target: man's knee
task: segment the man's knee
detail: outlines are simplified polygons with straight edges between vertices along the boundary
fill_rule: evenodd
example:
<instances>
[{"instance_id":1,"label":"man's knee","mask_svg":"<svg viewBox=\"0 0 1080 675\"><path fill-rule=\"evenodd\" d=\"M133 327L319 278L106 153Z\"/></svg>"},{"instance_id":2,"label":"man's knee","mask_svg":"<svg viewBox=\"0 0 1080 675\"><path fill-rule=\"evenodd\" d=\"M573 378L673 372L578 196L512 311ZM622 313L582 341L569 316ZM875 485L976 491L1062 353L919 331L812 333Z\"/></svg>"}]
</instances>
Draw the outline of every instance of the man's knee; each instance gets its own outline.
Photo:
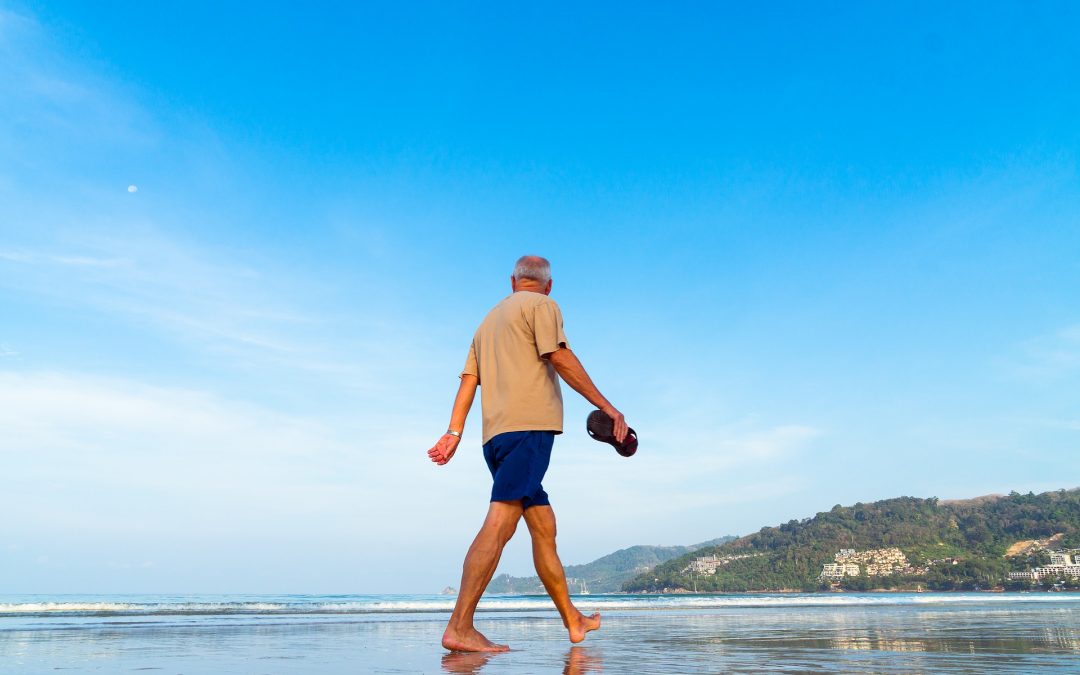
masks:
<instances>
[{"instance_id":1,"label":"man's knee","mask_svg":"<svg viewBox=\"0 0 1080 675\"><path fill-rule=\"evenodd\" d=\"M554 540L557 533L556 521L553 512L549 506L536 506L525 511L525 519L531 535L534 539L547 539Z\"/></svg>"},{"instance_id":2,"label":"man's knee","mask_svg":"<svg viewBox=\"0 0 1080 675\"><path fill-rule=\"evenodd\" d=\"M516 531L517 525L517 520L513 521L508 521L501 524L498 531L501 540L504 545L512 538Z\"/></svg>"},{"instance_id":3,"label":"man's knee","mask_svg":"<svg viewBox=\"0 0 1080 675\"><path fill-rule=\"evenodd\" d=\"M492 502L486 525L492 529L503 544L509 541L516 531L517 526L522 514L522 508L520 502Z\"/></svg>"}]
</instances>

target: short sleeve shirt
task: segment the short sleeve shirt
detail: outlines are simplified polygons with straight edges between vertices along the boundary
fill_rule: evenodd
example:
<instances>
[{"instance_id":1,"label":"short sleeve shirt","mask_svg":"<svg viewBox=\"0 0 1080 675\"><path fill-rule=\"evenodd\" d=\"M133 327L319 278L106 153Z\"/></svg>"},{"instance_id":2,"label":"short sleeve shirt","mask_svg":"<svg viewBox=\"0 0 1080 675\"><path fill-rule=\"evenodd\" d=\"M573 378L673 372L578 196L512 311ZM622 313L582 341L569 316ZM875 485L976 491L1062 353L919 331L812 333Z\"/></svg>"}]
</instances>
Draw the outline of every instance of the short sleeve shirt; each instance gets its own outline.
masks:
<instances>
[{"instance_id":1,"label":"short sleeve shirt","mask_svg":"<svg viewBox=\"0 0 1080 675\"><path fill-rule=\"evenodd\" d=\"M556 302L544 294L527 291L518 291L504 299L489 312L475 333L462 374L478 376L481 392L484 444L498 434L512 431L543 430L563 433L563 406L558 374L545 356L567 345L561 311Z\"/></svg>"}]
</instances>

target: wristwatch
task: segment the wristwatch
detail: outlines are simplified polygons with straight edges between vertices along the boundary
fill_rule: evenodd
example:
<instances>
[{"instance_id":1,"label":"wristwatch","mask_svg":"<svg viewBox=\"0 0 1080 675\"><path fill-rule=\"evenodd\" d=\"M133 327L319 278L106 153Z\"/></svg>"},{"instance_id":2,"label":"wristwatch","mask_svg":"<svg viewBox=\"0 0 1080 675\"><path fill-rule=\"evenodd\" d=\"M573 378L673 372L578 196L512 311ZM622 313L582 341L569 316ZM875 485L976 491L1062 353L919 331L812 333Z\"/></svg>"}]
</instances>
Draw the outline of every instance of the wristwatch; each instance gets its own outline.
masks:
<instances>
[{"instance_id":1,"label":"wristwatch","mask_svg":"<svg viewBox=\"0 0 1080 675\"><path fill-rule=\"evenodd\" d=\"M462 437L462 433L461 432L448 429L446 432L447 435L451 435L456 437L460 439Z\"/></svg>"}]
</instances>

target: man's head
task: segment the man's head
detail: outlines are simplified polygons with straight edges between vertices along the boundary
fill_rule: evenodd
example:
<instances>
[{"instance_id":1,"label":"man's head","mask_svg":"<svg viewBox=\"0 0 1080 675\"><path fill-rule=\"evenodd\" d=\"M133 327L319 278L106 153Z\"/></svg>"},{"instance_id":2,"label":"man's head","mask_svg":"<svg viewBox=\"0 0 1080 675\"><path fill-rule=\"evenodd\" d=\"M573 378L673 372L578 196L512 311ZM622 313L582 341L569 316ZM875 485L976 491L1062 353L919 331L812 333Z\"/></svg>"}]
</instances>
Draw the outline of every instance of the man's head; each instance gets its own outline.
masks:
<instances>
[{"instance_id":1,"label":"man's head","mask_svg":"<svg viewBox=\"0 0 1080 675\"><path fill-rule=\"evenodd\" d=\"M515 265L511 280L512 291L529 291L542 293L546 295L550 293L552 286L550 264L548 260L538 256L527 255L519 258Z\"/></svg>"}]
</instances>

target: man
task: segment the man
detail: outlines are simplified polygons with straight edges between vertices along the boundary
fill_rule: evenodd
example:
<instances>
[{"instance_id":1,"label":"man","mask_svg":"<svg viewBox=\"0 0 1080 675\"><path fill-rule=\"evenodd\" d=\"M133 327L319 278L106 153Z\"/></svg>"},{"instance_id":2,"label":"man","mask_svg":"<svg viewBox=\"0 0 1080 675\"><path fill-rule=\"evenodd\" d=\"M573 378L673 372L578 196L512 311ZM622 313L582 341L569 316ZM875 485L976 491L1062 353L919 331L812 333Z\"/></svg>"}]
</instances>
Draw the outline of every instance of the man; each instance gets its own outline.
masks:
<instances>
[{"instance_id":1,"label":"man","mask_svg":"<svg viewBox=\"0 0 1080 675\"><path fill-rule=\"evenodd\" d=\"M585 616L571 603L561 562L556 551L556 520L541 482L547 468L555 435L562 433L563 409L558 376L613 420L615 437L622 443L629 429L622 414L602 396L566 342L560 308L549 296L552 286L549 261L538 256L524 256L517 261L511 280L512 293L489 312L474 335L452 411L449 429L427 453L433 462L443 466L455 455L478 385L482 388L483 452L494 481L487 518L466 555L457 603L441 641L451 651L507 651L510 647L493 643L473 627L473 619L477 604L495 572L504 547L523 516L530 533L536 570L568 629L571 642L581 642L588 632L600 628L600 614Z\"/></svg>"}]
</instances>

